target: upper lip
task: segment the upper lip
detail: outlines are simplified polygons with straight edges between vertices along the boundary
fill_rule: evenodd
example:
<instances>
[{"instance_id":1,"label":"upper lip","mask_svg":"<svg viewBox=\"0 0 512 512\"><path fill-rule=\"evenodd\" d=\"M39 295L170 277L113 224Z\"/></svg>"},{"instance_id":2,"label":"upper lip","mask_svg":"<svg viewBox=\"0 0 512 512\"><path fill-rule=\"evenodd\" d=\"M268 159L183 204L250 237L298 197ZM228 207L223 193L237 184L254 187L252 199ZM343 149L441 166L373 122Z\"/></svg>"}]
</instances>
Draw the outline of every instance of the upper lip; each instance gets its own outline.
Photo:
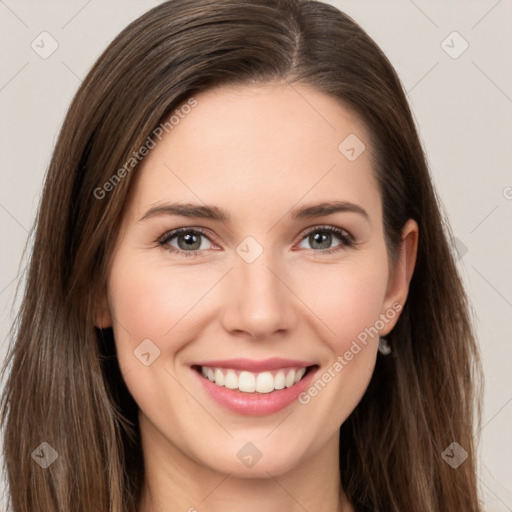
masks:
<instances>
[{"instance_id":1,"label":"upper lip","mask_svg":"<svg viewBox=\"0 0 512 512\"><path fill-rule=\"evenodd\" d=\"M241 358L231 359L206 361L196 363L191 366L204 366L212 368L222 368L242 370L253 372L259 372L275 370L286 368L295 367L304 368L316 364L311 362L281 358L272 358L261 360L257 360Z\"/></svg>"}]
</instances>

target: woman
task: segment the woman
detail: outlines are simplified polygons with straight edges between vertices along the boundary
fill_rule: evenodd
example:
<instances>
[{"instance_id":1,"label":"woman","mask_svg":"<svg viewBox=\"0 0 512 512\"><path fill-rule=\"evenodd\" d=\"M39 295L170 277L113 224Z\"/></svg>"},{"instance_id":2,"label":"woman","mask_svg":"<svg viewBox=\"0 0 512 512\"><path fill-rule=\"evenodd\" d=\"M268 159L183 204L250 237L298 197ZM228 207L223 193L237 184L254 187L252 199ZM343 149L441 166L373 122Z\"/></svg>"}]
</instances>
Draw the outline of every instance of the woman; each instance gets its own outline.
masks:
<instances>
[{"instance_id":1,"label":"woman","mask_svg":"<svg viewBox=\"0 0 512 512\"><path fill-rule=\"evenodd\" d=\"M166 511L174 510L479 511L473 431L478 402L479 359L466 299L449 247L450 230L442 218L414 123L397 75L378 47L351 18L323 2L264 0L236 1L174 0L159 5L127 27L106 49L80 87L65 119L49 169L38 216L26 290L5 369L11 366L3 397L4 454L13 511Z\"/></svg>"}]
</instances>

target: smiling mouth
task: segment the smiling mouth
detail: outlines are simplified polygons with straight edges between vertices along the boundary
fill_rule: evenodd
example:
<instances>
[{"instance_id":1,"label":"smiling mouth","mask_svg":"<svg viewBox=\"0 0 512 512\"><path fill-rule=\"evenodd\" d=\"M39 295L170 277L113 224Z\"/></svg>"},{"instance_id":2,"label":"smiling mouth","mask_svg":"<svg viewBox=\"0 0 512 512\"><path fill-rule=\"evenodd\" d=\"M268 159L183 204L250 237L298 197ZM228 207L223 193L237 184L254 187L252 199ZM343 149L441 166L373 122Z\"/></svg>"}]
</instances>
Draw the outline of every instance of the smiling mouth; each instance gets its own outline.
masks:
<instances>
[{"instance_id":1,"label":"smiling mouth","mask_svg":"<svg viewBox=\"0 0 512 512\"><path fill-rule=\"evenodd\" d=\"M269 393L291 387L301 381L310 371L319 365L314 365L306 367L292 367L269 371L257 372L259 373L235 369L213 367L194 365L192 368L205 378L218 386L233 390L237 390L243 393Z\"/></svg>"}]
</instances>

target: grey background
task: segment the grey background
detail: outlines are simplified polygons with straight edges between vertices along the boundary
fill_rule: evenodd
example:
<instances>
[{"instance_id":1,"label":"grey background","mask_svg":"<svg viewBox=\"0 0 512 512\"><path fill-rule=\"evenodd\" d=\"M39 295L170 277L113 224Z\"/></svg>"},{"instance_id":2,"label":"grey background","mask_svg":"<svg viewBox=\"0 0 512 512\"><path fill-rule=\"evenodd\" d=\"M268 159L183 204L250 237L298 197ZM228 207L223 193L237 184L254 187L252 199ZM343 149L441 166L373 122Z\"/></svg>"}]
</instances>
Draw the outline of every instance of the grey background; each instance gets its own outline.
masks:
<instances>
[{"instance_id":1,"label":"grey background","mask_svg":"<svg viewBox=\"0 0 512 512\"><path fill-rule=\"evenodd\" d=\"M510 369L512 354L510 335L512 324L512 245L510 236L512 221L512 123L512 69L509 61L512 44L512 0L434 1L333 0L329 2L348 13L367 30L388 56L400 75L416 118L437 189L457 240L459 262L474 308L486 379L483 425L479 450L479 480L487 511L512 511L512 442L512 379ZM18 303L13 303L23 247L36 212L45 171L67 107L83 77L107 44L132 20L159 2L155 0L76 0L58 1L0 0L0 103L2 113L0 127L2 165L0 175L0 358L5 356L7 331ZM58 49L45 60L31 48L32 41L43 51L40 34L47 31L58 43ZM465 52L453 59L464 47L464 40L470 45ZM47 37L43 46L48 51L51 41Z\"/></svg>"}]
</instances>

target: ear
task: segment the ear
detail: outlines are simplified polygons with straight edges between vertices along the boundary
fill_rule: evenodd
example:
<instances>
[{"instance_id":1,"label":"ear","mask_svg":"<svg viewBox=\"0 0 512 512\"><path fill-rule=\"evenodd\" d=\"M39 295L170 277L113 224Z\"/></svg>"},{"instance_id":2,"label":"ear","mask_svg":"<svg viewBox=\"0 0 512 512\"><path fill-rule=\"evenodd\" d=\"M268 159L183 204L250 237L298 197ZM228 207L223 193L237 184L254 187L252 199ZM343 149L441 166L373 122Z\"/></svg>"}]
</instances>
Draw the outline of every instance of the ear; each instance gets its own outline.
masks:
<instances>
[{"instance_id":1,"label":"ear","mask_svg":"<svg viewBox=\"0 0 512 512\"><path fill-rule=\"evenodd\" d=\"M97 328L103 329L112 326L112 320L107 298L107 294L104 292L97 308L95 324Z\"/></svg>"},{"instance_id":2,"label":"ear","mask_svg":"<svg viewBox=\"0 0 512 512\"><path fill-rule=\"evenodd\" d=\"M416 261L418 244L419 230L417 223L413 219L409 219L406 223L402 231L402 242L396 263L393 269L391 269L385 298L382 312L389 320L379 332L380 336L385 336L395 327L408 295L409 287ZM392 318L389 318L389 310L399 314L394 314Z\"/></svg>"}]
</instances>

